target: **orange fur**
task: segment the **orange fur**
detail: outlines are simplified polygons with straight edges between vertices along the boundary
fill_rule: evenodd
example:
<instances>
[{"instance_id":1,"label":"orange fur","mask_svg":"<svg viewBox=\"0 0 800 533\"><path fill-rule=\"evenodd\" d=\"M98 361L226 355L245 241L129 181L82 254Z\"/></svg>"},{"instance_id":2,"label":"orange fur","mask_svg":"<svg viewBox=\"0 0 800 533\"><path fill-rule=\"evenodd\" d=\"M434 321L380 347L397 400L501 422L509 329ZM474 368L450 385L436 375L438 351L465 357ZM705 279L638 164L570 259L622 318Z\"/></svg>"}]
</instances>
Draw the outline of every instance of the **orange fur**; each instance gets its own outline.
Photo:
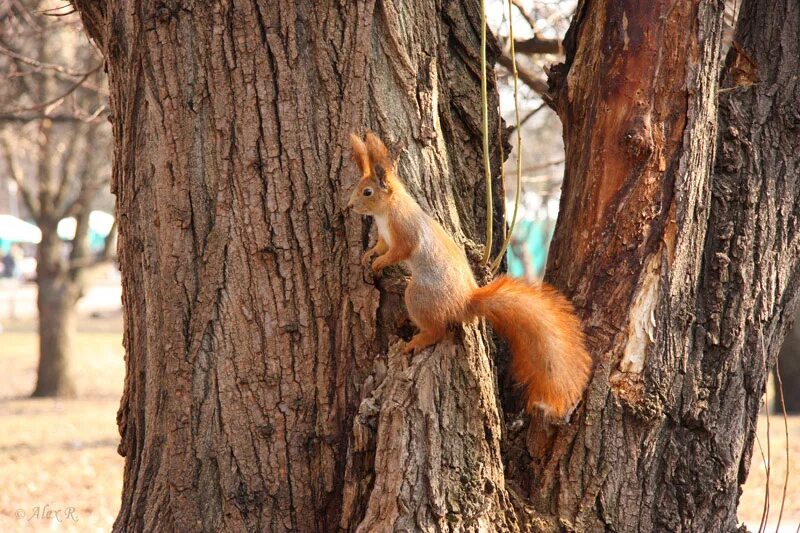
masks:
<instances>
[{"instance_id":1,"label":"orange fur","mask_svg":"<svg viewBox=\"0 0 800 533\"><path fill-rule=\"evenodd\" d=\"M474 292L471 301L474 314L485 316L499 333L509 341L512 353L511 373L516 382L525 388L526 407L530 411L539 406L557 417L564 417L581 397L587 384L591 367L591 359L585 347L581 325L569 301L554 288L548 285L532 286L506 276L502 276Z\"/></svg>"},{"instance_id":2,"label":"orange fur","mask_svg":"<svg viewBox=\"0 0 800 533\"><path fill-rule=\"evenodd\" d=\"M357 164L363 175L369 174L370 169L370 160L368 154L367 147L363 141L355 134L351 134L350 140L351 142L351 154L354 161Z\"/></svg>"},{"instance_id":3,"label":"orange fur","mask_svg":"<svg viewBox=\"0 0 800 533\"><path fill-rule=\"evenodd\" d=\"M507 277L500 277L485 287L478 287L463 250L437 222L423 211L394 174L395 166L382 142L373 133L368 133L364 142L354 134L351 139L353 157L361 168L362 176L348 203L357 213L374 216L380 234L377 244L365 253L362 262L367 265L375 253L380 254L371 264L375 272L404 260L411 269L412 278L406 289L405 300L410 318L421 330L406 346L405 352L420 350L443 339L448 324L466 321L476 316L485 316L499 333L509 340L512 353L511 375L524 388L528 412L538 407L557 418L567 415L583 394L591 368L591 360L585 347L580 323L569 301L555 289L547 285L531 286Z\"/></svg>"}]
</instances>

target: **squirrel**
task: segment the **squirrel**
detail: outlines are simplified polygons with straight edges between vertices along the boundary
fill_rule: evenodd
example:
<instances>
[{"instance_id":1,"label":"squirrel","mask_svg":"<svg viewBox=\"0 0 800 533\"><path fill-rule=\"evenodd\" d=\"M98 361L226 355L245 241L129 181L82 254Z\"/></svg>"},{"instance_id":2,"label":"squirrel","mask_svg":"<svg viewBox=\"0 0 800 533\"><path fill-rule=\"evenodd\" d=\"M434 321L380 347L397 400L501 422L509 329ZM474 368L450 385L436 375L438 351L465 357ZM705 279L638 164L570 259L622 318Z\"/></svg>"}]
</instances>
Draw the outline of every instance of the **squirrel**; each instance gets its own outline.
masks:
<instances>
[{"instance_id":1,"label":"squirrel","mask_svg":"<svg viewBox=\"0 0 800 533\"><path fill-rule=\"evenodd\" d=\"M367 132L365 140L351 133L352 158L360 169L361 177L350 197L348 206L358 214L372 216L378 230L378 241L362 256L362 266L368 267L373 256L379 255L370 265L375 274L394 264L405 261L413 274L405 292L405 301L410 319L420 330L408 343L402 352L416 352L440 341L446 334L448 324L468 321L476 317L486 317L495 330L508 340L512 353L511 372L515 382L524 388L525 408L531 414L536 407L556 418L565 418L581 398L587 385L592 362L586 348L581 324L570 302L556 289L546 284L533 285L502 275L482 288L478 286L464 251L437 221L424 212L396 176L396 161L392 160L384 143L373 132Z\"/></svg>"}]
</instances>

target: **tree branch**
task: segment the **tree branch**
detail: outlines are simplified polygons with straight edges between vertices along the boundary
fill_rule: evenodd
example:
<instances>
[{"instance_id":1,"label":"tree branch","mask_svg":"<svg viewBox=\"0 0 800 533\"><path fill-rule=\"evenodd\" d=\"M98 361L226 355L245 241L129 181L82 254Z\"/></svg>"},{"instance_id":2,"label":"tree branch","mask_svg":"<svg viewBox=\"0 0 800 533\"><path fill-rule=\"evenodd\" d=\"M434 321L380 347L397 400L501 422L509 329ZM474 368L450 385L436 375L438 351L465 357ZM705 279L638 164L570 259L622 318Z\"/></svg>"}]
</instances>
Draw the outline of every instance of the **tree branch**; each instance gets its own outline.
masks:
<instances>
[{"instance_id":1,"label":"tree branch","mask_svg":"<svg viewBox=\"0 0 800 533\"><path fill-rule=\"evenodd\" d=\"M520 121L519 127L522 127L530 119L540 111L546 107L547 107L547 103L543 103L538 106L526 114ZM513 133L516 129L517 125L513 125L508 128L509 133Z\"/></svg>"},{"instance_id":2,"label":"tree branch","mask_svg":"<svg viewBox=\"0 0 800 533\"><path fill-rule=\"evenodd\" d=\"M543 80L536 77L533 73L518 64L517 65L518 78L539 95L543 95L547 93L548 89L547 83ZM508 52L504 51L498 58L498 63L502 65L507 71L512 72L512 61Z\"/></svg>"},{"instance_id":3,"label":"tree branch","mask_svg":"<svg viewBox=\"0 0 800 533\"><path fill-rule=\"evenodd\" d=\"M102 69L103 63L101 63L86 73L63 93L56 97L29 107L12 109L5 112L6 113L14 113L43 110L51 106L56 106L62 102L67 97L80 87L81 87L88 77ZM48 114L46 110L44 114Z\"/></svg>"},{"instance_id":4,"label":"tree branch","mask_svg":"<svg viewBox=\"0 0 800 533\"><path fill-rule=\"evenodd\" d=\"M512 0L512 2L522 16L526 21L534 33L534 38L523 40L516 40L514 44L517 52L531 55L540 54L554 54L563 55L563 47L560 39L542 39L536 31L537 21L531 14L527 12L524 5L518 0Z\"/></svg>"},{"instance_id":5,"label":"tree branch","mask_svg":"<svg viewBox=\"0 0 800 533\"><path fill-rule=\"evenodd\" d=\"M77 170L73 168L76 155L79 151L77 148L77 141L80 136L81 129L79 126L68 141L64 156L62 160L60 181L53 202L56 210L61 210L65 208L62 205L68 186L70 182L76 182L76 179L70 180L71 175L77 174ZM97 129L97 125L91 125L86 129L84 148L91 149ZM84 168L79 176L73 176L80 179L82 184L88 173L88 168L91 163L87 160L84 164Z\"/></svg>"},{"instance_id":6,"label":"tree branch","mask_svg":"<svg viewBox=\"0 0 800 533\"><path fill-rule=\"evenodd\" d=\"M560 39L543 39L538 36L534 36L533 38L515 41L515 49L518 53L522 53L531 55L542 54L552 54L563 55L563 47Z\"/></svg>"},{"instance_id":7,"label":"tree branch","mask_svg":"<svg viewBox=\"0 0 800 533\"><path fill-rule=\"evenodd\" d=\"M0 113L0 123L27 123L39 120L47 119L56 123L88 123L96 119L100 115L96 114L85 117L80 116L77 114L71 114L47 115L42 113L31 115L27 115L11 113ZM102 114L103 109L100 114Z\"/></svg>"},{"instance_id":8,"label":"tree branch","mask_svg":"<svg viewBox=\"0 0 800 533\"><path fill-rule=\"evenodd\" d=\"M535 33L536 30L536 21L534 17L530 15L520 1L521 0L512 0L513 5L515 6L521 15L526 21L530 27Z\"/></svg>"},{"instance_id":9,"label":"tree branch","mask_svg":"<svg viewBox=\"0 0 800 533\"><path fill-rule=\"evenodd\" d=\"M37 69L37 71L49 70L60 73L73 78L81 78L85 76L90 75L93 71L85 72L78 72L61 66L56 64L44 62L38 60L24 55L4 46L0 45L0 55L6 56L26 65L31 66Z\"/></svg>"},{"instance_id":10,"label":"tree branch","mask_svg":"<svg viewBox=\"0 0 800 533\"><path fill-rule=\"evenodd\" d=\"M13 151L8 141L4 136L0 136L0 148L2 148L3 154L6 164L8 170L8 174L15 183L20 194L27 209L33 218L38 222L40 215L40 209L30 189L23 182L21 174L14 161Z\"/></svg>"}]
</instances>

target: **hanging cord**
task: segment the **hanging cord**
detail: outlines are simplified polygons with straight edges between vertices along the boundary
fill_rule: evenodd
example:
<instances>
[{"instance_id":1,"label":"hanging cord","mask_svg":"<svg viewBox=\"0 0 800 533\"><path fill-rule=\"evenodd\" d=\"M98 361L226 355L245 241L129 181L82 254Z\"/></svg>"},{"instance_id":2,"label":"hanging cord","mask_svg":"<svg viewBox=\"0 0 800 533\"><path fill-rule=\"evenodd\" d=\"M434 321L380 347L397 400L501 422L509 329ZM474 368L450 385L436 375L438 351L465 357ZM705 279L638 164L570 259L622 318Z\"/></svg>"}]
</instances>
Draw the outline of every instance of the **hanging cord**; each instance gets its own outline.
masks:
<instances>
[{"instance_id":1,"label":"hanging cord","mask_svg":"<svg viewBox=\"0 0 800 533\"><path fill-rule=\"evenodd\" d=\"M758 533L763 533L767 528L770 508L770 478L772 465L771 456L771 440L769 402L769 397L765 386L764 404L766 419L766 433L767 455L765 460L766 472L766 477L765 494L762 515L759 527ZM765 350L763 342L763 336L760 337L762 361L764 366L765 382L768 376L768 367Z\"/></svg>"},{"instance_id":2,"label":"hanging cord","mask_svg":"<svg viewBox=\"0 0 800 533\"><path fill-rule=\"evenodd\" d=\"M512 12L513 0L508 0L509 14L509 30L510 52L512 63L513 86L515 115L517 140L516 167L516 173L517 177L514 209L511 223L504 240L501 250L491 266L492 275L496 272L501 264L513 234L517 218L521 195L522 162L521 153L522 144L521 125L518 101L518 74L516 61L513 28L513 14ZM502 149L502 136L499 140ZM503 163L501 156L501 167Z\"/></svg>"},{"instance_id":3,"label":"hanging cord","mask_svg":"<svg viewBox=\"0 0 800 533\"><path fill-rule=\"evenodd\" d=\"M500 162L504 161L505 157L504 149L502 139L502 135L503 121L501 116L498 112L497 131L497 135L499 140L500 138L499 146ZM502 183L505 183L505 171L504 166L502 163L500 166L500 179ZM507 235L507 227L503 223L502 228L504 232L503 235L503 239L505 239Z\"/></svg>"},{"instance_id":4,"label":"hanging cord","mask_svg":"<svg viewBox=\"0 0 800 533\"><path fill-rule=\"evenodd\" d=\"M485 0L481 0L481 88L482 110L483 152L484 165L485 169L486 197L487 220L486 225L486 240L484 254L481 262L482 266L487 264L491 255L492 243L493 208L491 174L491 169L489 155L488 108L487 77L486 55L487 37L487 29Z\"/></svg>"},{"instance_id":5,"label":"hanging cord","mask_svg":"<svg viewBox=\"0 0 800 533\"><path fill-rule=\"evenodd\" d=\"M789 475L789 438L787 414L783 389L783 385L780 372L780 361L776 360L775 373L781 406L784 425L785 449L786 466L779 514L775 532L779 531L785 504ZM798 527L800 530L800 523Z\"/></svg>"}]
</instances>

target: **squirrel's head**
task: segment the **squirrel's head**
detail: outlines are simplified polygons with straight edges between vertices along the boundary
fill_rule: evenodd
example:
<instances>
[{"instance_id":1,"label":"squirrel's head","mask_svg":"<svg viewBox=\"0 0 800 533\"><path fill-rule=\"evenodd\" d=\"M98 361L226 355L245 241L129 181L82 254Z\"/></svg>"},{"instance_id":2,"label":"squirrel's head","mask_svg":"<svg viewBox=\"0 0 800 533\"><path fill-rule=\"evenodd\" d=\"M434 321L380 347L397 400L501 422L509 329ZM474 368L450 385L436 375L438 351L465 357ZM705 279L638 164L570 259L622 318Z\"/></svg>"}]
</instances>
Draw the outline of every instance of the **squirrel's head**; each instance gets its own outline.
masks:
<instances>
[{"instance_id":1,"label":"squirrel's head","mask_svg":"<svg viewBox=\"0 0 800 533\"><path fill-rule=\"evenodd\" d=\"M351 194L348 206L358 213L364 215L375 215L380 214L389 208L389 202L394 192L401 186L394 175L395 169L395 163L390 157L387 149L383 142L372 132L367 132L365 141L355 134L351 134L351 141L352 157L361 171L361 178Z\"/></svg>"}]
</instances>

